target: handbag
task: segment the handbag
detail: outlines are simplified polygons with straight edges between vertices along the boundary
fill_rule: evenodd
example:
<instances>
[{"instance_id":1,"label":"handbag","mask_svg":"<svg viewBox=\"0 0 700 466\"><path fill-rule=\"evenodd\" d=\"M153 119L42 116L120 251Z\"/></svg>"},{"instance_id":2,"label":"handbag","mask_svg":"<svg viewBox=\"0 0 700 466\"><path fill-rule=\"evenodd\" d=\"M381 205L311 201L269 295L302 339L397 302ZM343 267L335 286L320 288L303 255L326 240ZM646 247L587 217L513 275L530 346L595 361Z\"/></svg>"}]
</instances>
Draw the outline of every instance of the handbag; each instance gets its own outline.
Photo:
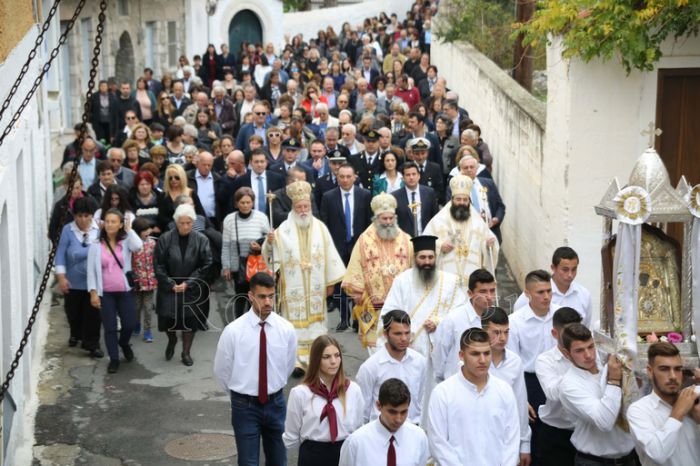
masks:
<instances>
[{"instance_id":1,"label":"handbag","mask_svg":"<svg viewBox=\"0 0 700 466\"><path fill-rule=\"evenodd\" d=\"M133 271L129 270L124 273L128 284L130 288L136 288L136 282L135 277ZM105 243L113 257L122 271L124 271L124 267L117 257L115 253L112 249L110 245L108 239Z\"/></svg>"},{"instance_id":2,"label":"handbag","mask_svg":"<svg viewBox=\"0 0 700 466\"><path fill-rule=\"evenodd\" d=\"M235 283L237 287L244 286L246 285L248 281L246 277L247 273L247 257L241 255L239 237L237 222L238 218L238 214L236 212L234 219L235 228L236 234L236 243L239 261L238 265L238 269L235 279Z\"/></svg>"}]
</instances>

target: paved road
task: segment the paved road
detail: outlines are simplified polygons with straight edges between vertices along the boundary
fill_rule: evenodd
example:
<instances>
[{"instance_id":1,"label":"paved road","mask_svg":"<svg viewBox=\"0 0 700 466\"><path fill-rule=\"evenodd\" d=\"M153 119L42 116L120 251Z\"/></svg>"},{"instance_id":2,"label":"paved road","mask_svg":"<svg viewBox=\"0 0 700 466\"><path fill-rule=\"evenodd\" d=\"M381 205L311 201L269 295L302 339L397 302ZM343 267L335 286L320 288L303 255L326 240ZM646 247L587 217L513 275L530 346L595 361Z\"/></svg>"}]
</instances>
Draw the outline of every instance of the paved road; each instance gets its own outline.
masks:
<instances>
[{"instance_id":1,"label":"paved road","mask_svg":"<svg viewBox=\"0 0 700 466\"><path fill-rule=\"evenodd\" d=\"M38 392L40 405L36 417L34 466L74 465L105 466L170 466L235 464L235 457L209 461L187 461L171 457L164 451L167 443L192 434L231 434L229 401L212 377L213 357L224 319L216 310L211 313L212 331L197 333L192 352L195 365L188 368L178 358L180 347L176 350L176 357L169 361L164 360L165 336L157 332L154 343L147 344L136 336L132 341L136 359L130 363L122 363L119 372L113 375L106 374L107 359L96 361L85 356L82 350L67 347L68 330L62 306L53 306L50 315L50 328L45 353L45 364ZM353 378L366 355L353 332L335 333L331 331L343 345L346 372ZM517 287L502 267L498 273L504 296L517 294ZM336 311L329 314L329 327L334 329L339 317ZM297 464L296 452L290 452L289 465ZM291 379L285 392L298 382ZM219 306L213 301L213 311Z\"/></svg>"}]
</instances>

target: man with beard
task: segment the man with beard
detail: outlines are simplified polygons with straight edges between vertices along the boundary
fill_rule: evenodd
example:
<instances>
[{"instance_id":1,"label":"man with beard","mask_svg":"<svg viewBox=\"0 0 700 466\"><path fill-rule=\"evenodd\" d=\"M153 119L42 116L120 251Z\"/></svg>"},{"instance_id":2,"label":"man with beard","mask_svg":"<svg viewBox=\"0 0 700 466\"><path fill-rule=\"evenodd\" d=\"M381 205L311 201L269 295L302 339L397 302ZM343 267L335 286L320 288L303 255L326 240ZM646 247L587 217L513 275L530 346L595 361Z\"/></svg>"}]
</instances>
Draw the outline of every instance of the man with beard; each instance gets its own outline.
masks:
<instances>
[{"instance_id":1,"label":"man with beard","mask_svg":"<svg viewBox=\"0 0 700 466\"><path fill-rule=\"evenodd\" d=\"M454 274L436 269L436 236L417 236L412 239L414 252L414 266L396 276L382 308L382 316L394 309L404 309L411 317L411 329L413 336L412 347L428 359L423 403L426 407L432 390L435 384L432 356L435 334L439 322L452 311L458 308L462 309L467 306L467 298L460 286L458 277ZM379 346L384 341L378 341Z\"/></svg>"},{"instance_id":2,"label":"man with beard","mask_svg":"<svg viewBox=\"0 0 700 466\"><path fill-rule=\"evenodd\" d=\"M374 216L371 224L359 237L353 249L341 287L352 297L355 304L353 312L359 323L359 335L362 345L367 348L371 356L376 351L377 325L381 308L396 276L411 266L413 251L409 236L398 227L396 213L396 198L383 192L372 199L371 206Z\"/></svg>"},{"instance_id":3,"label":"man with beard","mask_svg":"<svg viewBox=\"0 0 700 466\"><path fill-rule=\"evenodd\" d=\"M438 269L458 274L463 285L467 285L470 274L478 268L484 268L494 274L498 258L499 246L495 236L478 213L471 208L470 201L472 186L472 180L466 175L457 175L450 180L450 186L452 193L452 200L429 222L424 231L424 235L434 235L438 237Z\"/></svg>"},{"instance_id":4,"label":"man with beard","mask_svg":"<svg viewBox=\"0 0 700 466\"><path fill-rule=\"evenodd\" d=\"M286 192L292 202L292 210L285 221L275 230L271 230L263 246L263 256L266 262L274 272L280 271L278 286L278 303L282 312L282 316L293 324L297 332L298 340L296 365L293 375L298 378L303 375L308 363L310 347L315 338L327 333L326 310L326 296L331 293L335 284L341 281L345 272L345 268L326 226L319 220L313 217L311 211L311 185L304 181L296 181L287 185Z\"/></svg>"},{"instance_id":5,"label":"man with beard","mask_svg":"<svg viewBox=\"0 0 700 466\"><path fill-rule=\"evenodd\" d=\"M653 392L630 405L627 413L627 417L640 459L643 466L663 465L674 466L700 464L700 393L695 385L681 389L683 378L683 362L677 347L670 342L655 342L648 349L648 357L647 374L652 383Z\"/></svg>"}]
</instances>

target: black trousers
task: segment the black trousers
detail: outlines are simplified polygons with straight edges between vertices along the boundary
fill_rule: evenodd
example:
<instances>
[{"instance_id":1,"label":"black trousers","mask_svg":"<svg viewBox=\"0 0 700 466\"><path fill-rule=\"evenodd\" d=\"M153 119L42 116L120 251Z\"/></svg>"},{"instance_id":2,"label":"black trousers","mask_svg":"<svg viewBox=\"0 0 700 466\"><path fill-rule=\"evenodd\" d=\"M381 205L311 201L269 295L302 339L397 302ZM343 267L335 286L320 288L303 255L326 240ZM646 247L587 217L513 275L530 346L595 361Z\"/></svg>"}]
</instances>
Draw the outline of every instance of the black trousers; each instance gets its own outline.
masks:
<instances>
[{"instance_id":1,"label":"black trousers","mask_svg":"<svg viewBox=\"0 0 700 466\"><path fill-rule=\"evenodd\" d=\"M340 452L343 442L342 440L333 443L329 442L319 442L307 440L300 445L298 460L298 466L336 466L339 464Z\"/></svg>"},{"instance_id":2,"label":"black trousers","mask_svg":"<svg viewBox=\"0 0 700 466\"><path fill-rule=\"evenodd\" d=\"M576 451L570 441L573 431L557 428L541 422L538 441L540 450L540 457L539 462L540 466L574 466Z\"/></svg>"},{"instance_id":3,"label":"black trousers","mask_svg":"<svg viewBox=\"0 0 700 466\"><path fill-rule=\"evenodd\" d=\"M70 289L64 300L65 310L70 330L70 336L82 341L82 348L90 351L99 348L101 321L102 323L100 311L90 304L90 295L88 291Z\"/></svg>"},{"instance_id":4,"label":"black trousers","mask_svg":"<svg viewBox=\"0 0 700 466\"><path fill-rule=\"evenodd\" d=\"M525 379L528 402L534 409L536 413L540 405L544 404L546 401L546 397L543 391L535 373L525 372ZM534 422L530 423L532 433L531 438L531 451L532 461L531 466L541 466L540 460L541 456L539 438L540 434L540 430L542 423L538 416Z\"/></svg>"}]
</instances>

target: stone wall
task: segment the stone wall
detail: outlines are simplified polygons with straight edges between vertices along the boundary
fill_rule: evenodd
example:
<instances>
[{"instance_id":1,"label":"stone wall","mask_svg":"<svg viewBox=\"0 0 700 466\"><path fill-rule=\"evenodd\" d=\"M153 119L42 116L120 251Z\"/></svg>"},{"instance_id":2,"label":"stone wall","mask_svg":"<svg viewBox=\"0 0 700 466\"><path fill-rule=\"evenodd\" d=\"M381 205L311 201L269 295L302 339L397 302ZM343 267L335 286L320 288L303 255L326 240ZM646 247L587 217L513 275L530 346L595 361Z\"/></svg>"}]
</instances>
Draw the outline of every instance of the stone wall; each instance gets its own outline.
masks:
<instances>
[{"instance_id":1,"label":"stone wall","mask_svg":"<svg viewBox=\"0 0 700 466\"><path fill-rule=\"evenodd\" d=\"M484 139L489 145L494 158L494 176L507 209L505 220L501 228L503 235L503 250L521 287L523 275L536 266L543 267L541 251L555 242L547 237L546 224L552 220L545 209L547 180L542 177L545 166L543 152L545 128L545 105L526 92L502 70L470 45L465 43L452 44L434 43L431 48L432 61L438 68L439 74L447 79L449 88L459 93L461 106L467 109L472 119L481 127Z\"/></svg>"},{"instance_id":2,"label":"stone wall","mask_svg":"<svg viewBox=\"0 0 700 466\"><path fill-rule=\"evenodd\" d=\"M318 31L330 25L339 34L343 23L348 22L353 26L360 24L368 17L378 16L383 11L390 15L395 12L398 16L399 20L403 20L411 7L413 0L371 0L365 2L331 8L321 9L304 12L284 13L283 26L284 33L292 36L301 32L306 40L316 37Z\"/></svg>"},{"instance_id":3,"label":"stone wall","mask_svg":"<svg viewBox=\"0 0 700 466\"><path fill-rule=\"evenodd\" d=\"M26 34L28 30L34 23L34 13L32 4L32 0L16 0L12 2L0 2L0 36L2 39L0 42L0 63L4 62L9 54L22 39Z\"/></svg>"},{"instance_id":4,"label":"stone wall","mask_svg":"<svg viewBox=\"0 0 700 466\"><path fill-rule=\"evenodd\" d=\"M50 173L50 149L46 89L41 85L0 149L0 369L3 379L10 366L29 317L48 254L47 230L52 198L52 187ZM32 456L34 411L37 403L36 392L43 343L46 335L46 318L51 297L49 292L45 298L33 331L11 384L8 394L3 404L2 441L8 442L3 461L0 455L0 464L13 465L30 464ZM0 89L9 90L35 42L39 29L32 27L12 49L0 66ZM24 80L0 124L2 131L30 88L46 57L41 50L29 69L28 78ZM48 41L49 48L55 45Z\"/></svg>"}]
</instances>

